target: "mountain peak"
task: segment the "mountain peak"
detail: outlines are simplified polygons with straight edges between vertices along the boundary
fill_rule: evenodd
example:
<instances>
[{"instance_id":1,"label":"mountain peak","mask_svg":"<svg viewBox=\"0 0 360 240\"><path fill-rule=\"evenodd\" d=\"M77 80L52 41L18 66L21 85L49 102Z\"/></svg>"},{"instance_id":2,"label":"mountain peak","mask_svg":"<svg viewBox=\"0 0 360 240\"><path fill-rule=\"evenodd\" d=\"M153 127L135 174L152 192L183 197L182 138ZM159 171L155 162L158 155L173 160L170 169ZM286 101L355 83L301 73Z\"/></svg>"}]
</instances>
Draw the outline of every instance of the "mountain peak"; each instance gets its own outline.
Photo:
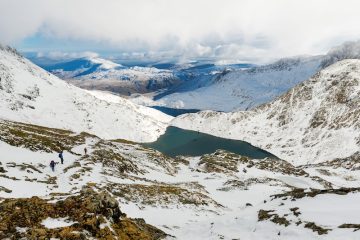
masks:
<instances>
[{"instance_id":1,"label":"mountain peak","mask_svg":"<svg viewBox=\"0 0 360 240\"><path fill-rule=\"evenodd\" d=\"M347 157L357 151L360 145L360 60L352 59L338 62L322 70L308 80L301 83L271 102L257 107L253 111L225 113L203 112L181 116L174 120L172 124L181 128L197 130L221 137L243 140L268 151L281 158L291 161L295 164L301 164L326 161L331 159Z\"/></svg>"},{"instance_id":2,"label":"mountain peak","mask_svg":"<svg viewBox=\"0 0 360 240\"><path fill-rule=\"evenodd\" d=\"M20 57L23 57L16 49L6 45L2 45L0 42L0 51L4 51L10 53L11 53Z\"/></svg>"},{"instance_id":3,"label":"mountain peak","mask_svg":"<svg viewBox=\"0 0 360 240\"><path fill-rule=\"evenodd\" d=\"M84 59L86 59L95 64L100 64L99 68L108 70L110 69L114 69L120 67L122 67L122 65L114 62L113 61L98 57L88 57Z\"/></svg>"},{"instance_id":4,"label":"mountain peak","mask_svg":"<svg viewBox=\"0 0 360 240\"><path fill-rule=\"evenodd\" d=\"M328 52L324 60L323 60L321 64L322 68L329 66L334 63L341 60L348 59L360 59L360 40L358 41L350 41L333 48Z\"/></svg>"}]
</instances>

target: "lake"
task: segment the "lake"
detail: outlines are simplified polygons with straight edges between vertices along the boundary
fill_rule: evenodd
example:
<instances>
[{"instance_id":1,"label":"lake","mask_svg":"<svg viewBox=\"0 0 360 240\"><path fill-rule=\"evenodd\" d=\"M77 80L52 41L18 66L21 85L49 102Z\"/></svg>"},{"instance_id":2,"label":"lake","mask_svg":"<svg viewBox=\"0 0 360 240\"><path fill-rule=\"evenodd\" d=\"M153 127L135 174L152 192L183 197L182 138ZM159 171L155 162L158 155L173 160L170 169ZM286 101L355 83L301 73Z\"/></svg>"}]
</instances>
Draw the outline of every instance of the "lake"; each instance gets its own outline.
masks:
<instances>
[{"instance_id":1,"label":"lake","mask_svg":"<svg viewBox=\"0 0 360 240\"><path fill-rule=\"evenodd\" d=\"M176 117L183 114L190 113L196 113L200 111L201 110L193 109L183 109L171 108L160 106L152 106L151 108L157 109L158 110L168 115Z\"/></svg>"},{"instance_id":2,"label":"lake","mask_svg":"<svg viewBox=\"0 0 360 240\"><path fill-rule=\"evenodd\" d=\"M244 141L227 139L214 136L196 131L186 130L171 126L167 128L166 132L159 137L157 141L143 144L148 147L153 148L169 156L173 157L178 155L195 156L212 153L219 149L221 149L241 155L257 159L262 159L267 157L278 158L277 157L266 151L256 147Z\"/></svg>"}]
</instances>

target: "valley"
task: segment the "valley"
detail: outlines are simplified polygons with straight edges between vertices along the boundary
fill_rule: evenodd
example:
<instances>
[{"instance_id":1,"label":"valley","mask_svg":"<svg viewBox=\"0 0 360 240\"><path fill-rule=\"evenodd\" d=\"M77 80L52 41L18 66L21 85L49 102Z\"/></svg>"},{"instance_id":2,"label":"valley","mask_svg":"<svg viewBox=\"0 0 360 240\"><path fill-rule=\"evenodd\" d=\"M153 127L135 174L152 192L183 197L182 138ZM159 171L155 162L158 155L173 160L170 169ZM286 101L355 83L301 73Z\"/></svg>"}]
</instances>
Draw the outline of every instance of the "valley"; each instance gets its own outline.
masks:
<instances>
[{"instance_id":1,"label":"valley","mask_svg":"<svg viewBox=\"0 0 360 240\"><path fill-rule=\"evenodd\" d=\"M0 0L0 240L360 240L360 1L356 0L142 0L31 0Z\"/></svg>"},{"instance_id":2,"label":"valley","mask_svg":"<svg viewBox=\"0 0 360 240\"><path fill-rule=\"evenodd\" d=\"M158 99L146 99L155 92L143 94L139 92L132 98L124 98L106 91L80 89L62 80L32 63L11 47L0 47L0 153L0 238L5 239L242 239L359 239L358 209L360 174L360 127L359 123L360 59L340 59L312 74L313 68L308 69L309 78L302 81L300 77L286 85L282 80L305 66L309 62L275 63L279 84L284 88L265 100L265 104L255 104L246 111L226 111L232 109L232 101L222 98L229 108L218 111L189 108L169 106L160 102L174 94L184 94L191 81L184 84L184 91L166 94ZM201 82L210 88L225 81L234 82L236 74L268 74L275 68L265 66L217 73ZM62 150L64 155L64 164L60 163L58 154ZM310 58L311 65L320 63L317 58ZM49 165L51 160L55 162L54 172ZM197 84L191 91L204 88ZM267 87L276 89L276 84Z\"/></svg>"}]
</instances>

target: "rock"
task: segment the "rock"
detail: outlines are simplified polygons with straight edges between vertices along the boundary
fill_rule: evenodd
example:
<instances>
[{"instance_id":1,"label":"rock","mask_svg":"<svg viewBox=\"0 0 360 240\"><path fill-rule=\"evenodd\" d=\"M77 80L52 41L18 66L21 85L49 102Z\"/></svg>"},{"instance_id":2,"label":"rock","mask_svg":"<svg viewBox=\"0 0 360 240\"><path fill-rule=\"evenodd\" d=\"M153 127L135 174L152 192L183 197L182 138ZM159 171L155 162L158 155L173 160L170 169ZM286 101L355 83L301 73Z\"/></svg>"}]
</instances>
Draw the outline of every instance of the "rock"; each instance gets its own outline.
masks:
<instances>
[{"instance_id":1,"label":"rock","mask_svg":"<svg viewBox=\"0 0 360 240\"><path fill-rule=\"evenodd\" d=\"M360 230L360 224L343 224L337 227L340 228L353 228L354 230L355 231Z\"/></svg>"},{"instance_id":2,"label":"rock","mask_svg":"<svg viewBox=\"0 0 360 240\"><path fill-rule=\"evenodd\" d=\"M150 225L146 224L143 219L135 219L127 218L125 214L121 212L117 201L106 192L96 192L89 187L85 187L80 191L79 195L71 196L53 203L37 197L14 199L6 199L0 203L0 239L8 239L48 239L53 238L74 240L93 239L117 239L132 240L143 239L148 240L161 239L167 236L164 232ZM75 223L70 226L48 229L40 223L47 218L66 218ZM108 227L100 228L100 224L105 222L109 223L112 230ZM16 230L17 227L26 228L28 229L21 233Z\"/></svg>"},{"instance_id":3,"label":"rock","mask_svg":"<svg viewBox=\"0 0 360 240\"><path fill-rule=\"evenodd\" d=\"M316 232L320 235L327 234L330 229L326 229L321 227L317 225L313 222L310 222L306 223L304 227L307 228L311 229L315 232Z\"/></svg>"},{"instance_id":4,"label":"rock","mask_svg":"<svg viewBox=\"0 0 360 240\"><path fill-rule=\"evenodd\" d=\"M284 225L286 226L290 225L290 222L284 217L286 216L280 217L278 214L274 213L274 210L264 210L260 209L258 213L258 221L260 221L269 220L275 223L280 225Z\"/></svg>"}]
</instances>

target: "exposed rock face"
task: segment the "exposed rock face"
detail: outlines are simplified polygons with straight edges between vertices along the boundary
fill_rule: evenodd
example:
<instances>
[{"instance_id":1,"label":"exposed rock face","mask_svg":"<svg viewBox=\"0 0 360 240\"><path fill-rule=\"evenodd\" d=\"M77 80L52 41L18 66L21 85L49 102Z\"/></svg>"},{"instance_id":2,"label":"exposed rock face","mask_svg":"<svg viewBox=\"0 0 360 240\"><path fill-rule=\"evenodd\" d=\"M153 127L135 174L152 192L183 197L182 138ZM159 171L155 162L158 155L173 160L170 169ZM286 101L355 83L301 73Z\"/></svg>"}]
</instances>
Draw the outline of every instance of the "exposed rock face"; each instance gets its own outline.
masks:
<instances>
[{"instance_id":1,"label":"exposed rock face","mask_svg":"<svg viewBox=\"0 0 360 240\"><path fill-rule=\"evenodd\" d=\"M244 164L248 168L255 168L261 170L265 170L285 174L299 176L309 175L301 169L296 167L289 163L283 160L274 158L256 159L252 159L248 157L236 154L222 150L219 150L212 154L208 154L201 156L199 166L203 167L204 171L208 172L229 173L227 174L235 173L239 172L239 164ZM246 174L246 168L244 171Z\"/></svg>"},{"instance_id":2,"label":"exposed rock face","mask_svg":"<svg viewBox=\"0 0 360 240\"><path fill-rule=\"evenodd\" d=\"M359 192L360 188L339 188L337 189L325 189L321 190L317 189L311 189L310 191L306 191L303 189L295 189L291 191L284 193L280 194L276 194L272 196L274 199L279 198L290 197L288 198L297 199L307 197L314 197L321 194L329 194L346 195L349 193Z\"/></svg>"},{"instance_id":3,"label":"exposed rock face","mask_svg":"<svg viewBox=\"0 0 360 240\"><path fill-rule=\"evenodd\" d=\"M161 73L152 75L152 73L143 73L144 75L148 74L151 76L146 76L146 79L140 79L144 76L137 76L137 74L142 74L141 70L137 73L136 70L129 70L127 71L134 71L136 73L133 75L130 76L131 79L122 79L123 77L127 78L128 73L121 70L109 75L100 73L99 75L95 74L85 75L78 79L71 79L69 80L65 79L67 82L84 89L93 90L107 91L124 96L129 96L132 94L142 94L156 91L178 85L182 82L177 78L170 73L166 73L167 75ZM57 74L53 72L55 75Z\"/></svg>"},{"instance_id":4,"label":"exposed rock face","mask_svg":"<svg viewBox=\"0 0 360 240\"><path fill-rule=\"evenodd\" d=\"M266 150L283 159L289 160L296 165L331 160L337 158L346 158L360 149L360 60L353 59L338 62L321 71L308 80L298 85L277 99L261 106L251 111L226 113L208 111L192 114L183 115L175 119L171 124L177 127L199 131L222 137L243 140Z\"/></svg>"},{"instance_id":5,"label":"exposed rock face","mask_svg":"<svg viewBox=\"0 0 360 240\"><path fill-rule=\"evenodd\" d=\"M98 193L88 187L82 190L79 195L69 197L64 200L60 200L54 203L50 203L49 201L36 197L24 199L7 199L0 203L0 238L18 239L22 238L27 239L48 239L52 238L69 239L87 239L91 238L102 239L162 239L167 235L160 230L147 224L141 219L133 219L127 218L125 214L120 211L117 200L111 197L108 193L104 192ZM50 226L43 226L43 221L48 218L58 219L61 218L73 221L72 225L64 227L46 228Z\"/></svg>"}]
</instances>

